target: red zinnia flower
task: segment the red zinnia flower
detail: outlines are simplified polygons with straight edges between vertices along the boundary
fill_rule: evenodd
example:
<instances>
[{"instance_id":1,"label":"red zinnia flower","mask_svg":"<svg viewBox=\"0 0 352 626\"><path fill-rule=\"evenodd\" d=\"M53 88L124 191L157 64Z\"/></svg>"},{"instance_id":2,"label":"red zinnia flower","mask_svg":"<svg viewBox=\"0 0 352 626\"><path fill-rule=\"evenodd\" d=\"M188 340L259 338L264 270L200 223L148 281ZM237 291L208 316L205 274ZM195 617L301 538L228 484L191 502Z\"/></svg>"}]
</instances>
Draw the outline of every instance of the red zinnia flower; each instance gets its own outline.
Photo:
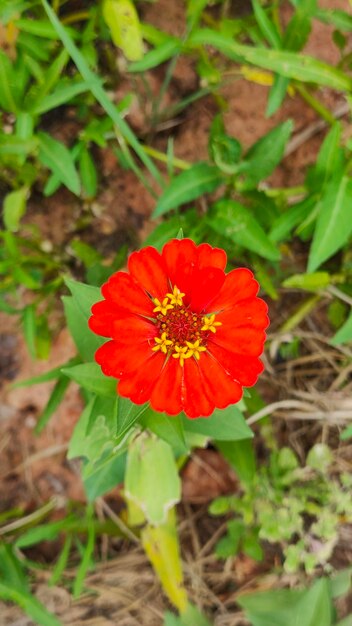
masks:
<instances>
[{"instance_id":1,"label":"red zinnia flower","mask_svg":"<svg viewBox=\"0 0 352 626\"><path fill-rule=\"evenodd\" d=\"M197 245L189 239L173 239L164 246L161 255L154 247L147 247L130 255L128 262L128 272L117 271L102 287L102 294L105 299L93 305L89 326L93 332L112 339L97 349L95 357L105 375L119 379L118 393L139 405L148 401L155 410L175 415L183 411L189 417L209 416L216 408L223 408L240 400L244 386L253 386L264 367L258 357L262 354L268 322L266 302L256 297L259 286L248 269L240 268L225 274L226 256L224 251L206 244Z\"/></svg>"}]
</instances>

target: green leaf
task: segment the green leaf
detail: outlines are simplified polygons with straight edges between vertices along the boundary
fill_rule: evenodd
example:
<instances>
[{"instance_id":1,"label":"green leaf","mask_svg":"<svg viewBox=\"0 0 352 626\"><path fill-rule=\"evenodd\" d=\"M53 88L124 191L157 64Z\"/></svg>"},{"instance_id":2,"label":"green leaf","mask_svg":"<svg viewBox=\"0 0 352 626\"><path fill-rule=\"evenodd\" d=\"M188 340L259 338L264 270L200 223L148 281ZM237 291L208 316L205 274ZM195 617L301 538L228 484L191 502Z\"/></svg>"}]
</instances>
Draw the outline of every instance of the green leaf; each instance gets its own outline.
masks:
<instances>
[{"instance_id":1,"label":"green leaf","mask_svg":"<svg viewBox=\"0 0 352 626\"><path fill-rule=\"evenodd\" d=\"M352 199L352 180L346 175L338 173L326 187L326 191L320 202L320 208L308 261L308 272L313 272L325 261L341 248L347 241L352 231L351 207Z\"/></svg>"},{"instance_id":2,"label":"green leaf","mask_svg":"<svg viewBox=\"0 0 352 626\"><path fill-rule=\"evenodd\" d=\"M90 90L90 86L85 82L65 84L59 84L53 92L43 97L36 97L34 102L28 106L32 114L41 115L60 106L67 103L78 95Z\"/></svg>"},{"instance_id":3,"label":"green leaf","mask_svg":"<svg viewBox=\"0 0 352 626\"><path fill-rule=\"evenodd\" d=\"M75 44L67 29L61 23L54 11L46 0L40 0L48 16L50 21L61 40L63 44L82 76L85 82L89 84L92 93L96 99L109 116L127 142L136 153L154 178L157 181L163 186L163 180L159 172L152 161L144 151L138 140L128 125L123 119L118 110L110 98L101 85L99 77L91 71L84 57ZM139 176L142 172L137 168Z\"/></svg>"},{"instance_id":4,"label":"green leaf","mask_svg":"<svg viewBox=\"0 0 352 626\"><path fill-rule=\"evenodd\" d=\"M206 219L208 224L217 232L221 235L227 237L238 245L248 249L263 257L272 261L276 261L280 259L280 252L267 236L264 231L252 215L250 211L238 202L229 199L225 199L218 202L212 207L209 215Z\"/></svg>"},{"instance_id":5,"label":"green leaf","mask_svg":"<svg viewBox=\"0 0 352 626\"><path fill-rule=\"evenodd\" d=\"M138 405L134 404L131 400L119 396L118 401L117 428L116 436L120 437L130 430L137 420L139 420L146 410L149 404Z\"/></svg>"},{"instance_id":6,"label":"green leaf","mask_svg":"<svg viewBox=\"0 0 352 626\"><path fill-rule=\"evenodd\" d=\"M85 313L77 300L71 297L65 296L62 299L68 328L76 345L78 351L82 359L89 362L93 360L96 351L107 339L98 336L89 329L87 322L87 317Z\"/></svg>"},{"instance_id":7,"label":"green leaf","mask_svg":"<svg viewBox=\"0 0 352 626\"><path fill-rule=\"evenodd\" d=\"M93 305L98 301L102 299L101 290L97 287L85 284L74 280L70 278L65 278L65 282L79 308L87 321L91 315L91 309Z\"/></svg>"},{"instance_id":8,"label":"green leaf","mask_svg":"<svg viewBox=\"0 0 352 626\"><path fill-rule=\"evenodd\" d=\"M115 378L105 376L102 372L100 367L97 363L93 362L81 364L68 368L63 368L62 373L66 375L88 391L95 393L98 395L109 396L116 396L117 392L116 390L117 382Z\"/></svg>"},{"instance_id":9,"label":"green leaf","mask_svg":"<svg viewBox=\"0 0 352 626\"><path fill-rule=\"evenodd\" d=\"M83 555L80 563L78 567L76 577L74 581L73 588L73 596L76 600L80 596L83 590L84 582L92 563L92 559L95 545L95 530L93 518L93 509L91 505L88 508L87 518L88 516L88 531L87 542L84 548Z\"/></svg>"},{"instance_id":10,"label":"green leaf","mask_svg":"<svg viewBox=\"0 0 352 626\"><path fill-rule=\"evenodd\" d=\"M143 434L134 439L129 449L125 481L125 497L130 500L142 510L149 523L153 525L159 525L166 521L168 511L181 499L181 484L171 447L164 441Z\"/></svg>"},{"instance_id":11,"label":"green leaf","mask_svg":"<svg viewBox=\"0 0 352 626\"><path fill-rule=\"evenodd\" d=\"M292 131L293 125L292 120L289 120L277 126L260 139L249 149L242 162L240 171L246 175L246 185L256 186L257 183L269 176L282 159L286 144Z\"/></svg>"},{"instance_id":12,"label":"green leaf","mask_svg":"<svg viewBox=\"0 0 352 626\"><path fill-rule=\"evenodd\" d=\"M26 202L28 194L28 187L23 187L19 189L11 192L5 196L3 206L3 217L5 228L13 232L17 232L20 225L20 221L26 210Z\"/></svg>"},{"instance_id":13,"label":"green leaf","mask_svg":"<svg viewBox=\"0 0 352 626\"><path fill-rule=\"evenodd\" d=\"M244 610L247 618L253 626L297 626L297 623L301 626L331 626L332 620L332 607L328 581L325 577L318 580L307 590L286 589L251 593L237 597L237 601Z\"/></svg>"},{"instance_id":14,"label":"green leaf","mask_svg":"<svg viewBox=\"0 0 352 626\"><path fill-rule=\"evenodd\" d=\"M338 345L349 342L352 342L352 311L347 320L330 341L331 345Z\"/></svg>"},{"instance_id":15,"label":"green leaf","mask_svg":"<svg viewBox=\"0 0 352 626\"><path fill-rule=\"evenodd\" d=\"M256 472L256 467L253 443L249 438L244 440L236 441L216 441L215 444L221 453L235 471L241 481L245 484L251 485Z\"/></svg>"},{"instance_id":16,"label":"green leaf","mask_svg":"<svg viewBox=\"0 0 352 626\"><path fill-rule=\"evenodd\" d=\"M342 127L340 122L335 122L326 136L319 151L314 169L317 180L317 183L321 189L336 170L336 164L340 147Z\"/></svg>"},{"instance_id":17,"label":"green leaf","mask_svg":"<svg viewBox=\"0 0 352 626\"><path fill-rule=\"evenodd\" d=\"M277 30L273 20L270 19L267 15L267 11L264 10L258 0L252 0L252 4L254 12L255 17L259 27L263 35L271 45L273 48L278 49L281 47L281 39L280 35Z\"/></svg>"},{"instance_id":18,"label":"green leaf","mask_svg":"<svg viewBox=\"0 0 352 626\"><path fill-rule=\"evenodd\" d=\"M14 113L17 111L17 107L15 95L14 90L14 79L13 81L14 73L14 69L8 57L3 50L0 50L0 108L4 109L5 111Z\"/></svg>"},{"instance_id":19,"label":"green leaf","mask_svg":"<svg viewBox=\"0 0 352 626\"><path fill-rule=\"evenodd\" d=\"M40 624L42 626L62 626L62 623L39 602L35 597L24 591L13 588L5 584L0 582L0 598L5 601L14 603L18 605L36 624Z\"/></svg>"},{"instance_id":20,"label":"green leaf","mask_svg":"<svg viewBox=\"0 0 352 626\"><path fill-rule=\"evenodd\" d=\"M143 45L141 33L141 26L139 20L138 15L133 3L129 0L103 0L103 17L110 30L112 39L116 46L120 47L128 60L135 61L142 58L143 54Z\"/></svg>"},{"instance_id":21,"label":"green leaf","mask_svg":"<svg viewBox=\"0 0 352 626\"><path fill-rule=\"evenodd\" d=\"M24 333L25 338L30 355L34 360L36 357L36 310L33 304L26 306L22 313L22 321Z\"/></svg>"},{"instance_id":22,"label":"green leaf","mask_svg":"<svg viewBox=\"0 0 352 626\"><path fill-rule=\"evenodd\" d=\"M282 283L284 288L295 288L302 289L307 291L314 292L319 291L328 287L331 282L331 278L329 272L313 272L315 273L297 274L293 275L288 278Z\"/></svg>"},{"instance_id":23,"label":"green leaf","mask_svg":"<svg viewBox=\"0 0 352 626\"><path fill-rule=\"evenodd\" d=\"M173 38L166 41L154 49L145 54L141 60L131 64L128 67L128 71L136 73L139 72L144 72L158 66L171 58L180 52L182 45L179 39Z\"/></svg>"},{"instance_id":24,"label":"green leaf","mask_svg":"<svg viewBox=\"0 0 352 626\"><path fill-rule=\"evenodd\" d=\"M247 424L240 410L234 404L222 410L216 409L210 417L193 420L188 419L186 416L182 415L183 425L186 432L197 433L218 441L233 441L247 439L253 437L253 433Z\"/></svg>"},{"instance_id":25,"label":"green leaf","mask_svg":"<svg viewBox=\"0 0 352 626\"><path fill-rule=\"evenodd\" d=\"M90 502L103 495L124 481L126 462L127 456L125 447L113 452L105 452L99 460L93 464L91 463L84 467L82 476L87 497Z\"/></svg>"},{"instance_id":26,"label":"green leaf","mask_svg":"<svg viewBox=\"0 0 352 626\"><path fill-rule=\"evenodd\" d=\"M348 13L346 11L330 9L324 10L319 8L315 13L315 17L324 23L331 24L336 28L343 31L352 31L352 16Z\"/></svg>"},{"instance_id":27,"label":"green leaf","mask_svg":"<svg viewBox=\"0 0 352 626\"><path fill-rule=\"evenodd\" d=\"M69 378L65 376L61 376L58 380L51 394L44 410L40 416L35 429L36 434L39 434L43 429L60 404L65 394L67 389L70 382Z\"/></svg>"},{"instance_id":28,"label":"green leaf","mask_svg":"<svg viewBox=\"0 0 352 626\"><path fill-rule=\"evenodd\" d=\"M117 443L116 434L116 428L118 405L118 398L102 397L98 396L91 399L82 413L75 427L73 435L71 439L68 454L68 458L83 457L95 463L99 460L105 451L111 452L111 451Z\"/></svg>"},{"instance_id":29,"label":"green leaf","mask_svg":"<svg viewBox=\"0 0 352 626\"><path fill-rule=\"evenodd\" d=\"M140 421L142 427L147 428L169 444L172 448L176 457L189 452L189 448L186 443L182 419L180 416L176 416L170 417L164 414L157 412L150 408L148 408Z\"/></svg>"},{"instance_id":30,"label":"green leaf","mask_svg":"<svg viewBox=\"0 0 352 626\"><path fill-rule=\"evenodd\" d=\"M80 181L70 152L64 144L54 139L46 133L41 132L37 134L39 141L39 153L38 157L40 161L54 173L66 187L76 195L80 195Z\"/></svg>"},{"instance_id":31,"label":"green leaf","mask_svg":"<svg viewBox=\"0 0 352 626\"><path fill-rule=\"evenodd\" d=\"M169 185L161 196L153 213L153 217L159 216L186 203L194 200L205 193L210 193L216 189L223 181L223 179L217 168L204 162L199 162L172 179Z\"/></svg>"},{"instance_id":32,"label":"green leaf","mask_svg":"<svg viewBox=\"0 0 352 626\"><path fill-rule=\"evenodd\" d=\"M188 42L191 45L209 45L214 47L234 61L243 62L261 67L298 81L311 82L338 90L350 92L352 88L352 79L345 73L327 64L309 56L281 50L271 50L264 48L241 45L228 36L218 33L210 29L200 29L192 34Z\"/></svg>"},{"instance_id":33,"label":"green leaf","mask_svg":"<svg viewBox=\"0 0 352 626\"><path fill-rule=\"evenodd\" d=\"M79 161L79 169L83 188L88 198L95 198L97 191L97 171L94 162L90 153L86 146L83 146L80 154Z\"/></svg>"},{"instance_id":34,"label":"green leaf","mask_svg":"<svg viewBox=\"0 0 352 626\"><path fill-rule=\"evenodd\" d=\"M310 196L292 206L289 206L284 213L274 220L271 230L268 236L273 243L277 243L286 240L292 231L307 215L307 214L316 202L316 198L314 196Z\"/></svg>"}]
</instances>

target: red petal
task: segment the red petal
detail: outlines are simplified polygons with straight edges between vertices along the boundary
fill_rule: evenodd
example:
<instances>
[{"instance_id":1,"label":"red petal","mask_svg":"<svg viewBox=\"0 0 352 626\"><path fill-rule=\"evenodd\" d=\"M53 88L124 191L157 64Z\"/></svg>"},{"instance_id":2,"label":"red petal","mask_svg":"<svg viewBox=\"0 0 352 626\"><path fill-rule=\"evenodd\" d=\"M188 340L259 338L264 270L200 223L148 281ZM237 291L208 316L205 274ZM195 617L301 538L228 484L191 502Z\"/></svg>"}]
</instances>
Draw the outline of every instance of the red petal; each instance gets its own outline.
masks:
<instances>
[{"instance_id":1,"label":"red petal","mask_svg":"<svg viewBox=\"0 0 352 626\"><path fill-rule=\"evenodd\" d=\"M225 275L223 271L218 268L207 267L195 272L193 276L193 287L190 305L191 310L195 312L200 312L206 309L206 308L218 294L225 280Z\"/></svg>"},{"instance_id":2,"label":"red petal","mask_svg":"<svg viewBox=\"0 0 352 626\"><path fill-rule=\"evenodd\" d=\"M173 286L176 285L180 290L186 294L185 301L188 305L190 295L192 291L193 281L193 274L198 265L197 252L197 248L195 244L192 240L186 238L181 240L174 239L164 245L162 252L162 256L165 262L167 268L167 272Z\"/></svg>"},{"instance_id":3,"label":"red petal","mask_svg":"<svg viewBox=\"0 0 352 626\"><path fill-rule=\"evenodd\" d=\"M209 416L215 408L214 401L210 400L207 393L206 384L204 380L198 363L193 357L185 361L183 369L184 371L183 407L185 414L190 418L196 418L202 416Z\"/></svg>"},{"instance_id":4,"label":"red petal","mask_svg":"<svg viewBox=\"0 0 352 626\"><path fill-rule=\"evenodd\" d=\"M217 408L224 408L239 401L241 399L243 391L241 385L230 377L218 361L208 353L203 353L199 362L199 365L203 379L206 385L206 392L208 396L214 403Z\"/></svg>"},{"instance_id":5,"label":"red petal","mask_svg":"<svg viewBox=\"0 0 352 626\"><path fill-rule=\"evenodd\" d=\"M95 360L101 367L104 374L108 376L112 376L116 378L120 378L127 373L134 371L137 367L142 367L151 354L150 345L146 342L140 343L122 344L113 340L106 343L98 349L95 355Z\"/></svg>"},{"instance_id":6,"label":"red petal","mask_svg":"<svg viewBox=\"0 0 352 626\"><path fill-rule=\"evenodd\" d=\"M131 315L132 316L126 315L127 316L122 316L114 321L113 328L113 338L122 343L133 343L147 341L149 340L152 347L156 344L153 341L154 337L158 335L158 331L155 325L147 320L146 319Z\"/></svg>"},{"instance_id":7,"label":"red petal","mask_svg":"<svg viewBox=\"0 0 352 626\"><path fill-rule=\"evenodd\" d=\"M162 299L169 290L169 283L164 262L159 252L154 248L149 246L138 252L132 253L128 260L128 268L133 279L154 298Z\"/></svg>"},{"instance_id":8,"label":"red petal","mask_svg":"<svg viewBox=\"0 0 352 626\"><path fill-rule=\"evenodd\" d=\"M224 250L217 248L211 247L208 243L204 243L199 245L197 249L198 261L198 265L201 270L204 267L216 267L223 270L225 269L227 261L227 256Z\"/></svg>"},{"instance_id":9,"label":"red petal","mask_svg":"<svg viewBox=\"0 0 352 626\"><path fill-rule=\"evenodd\" d=\"M248 387L253 386L257 381L258 377L264 369L262 362L256 357L240 355L222 347L213 342L208 344L208 348L211 353L230 375L233 379L237 381L242 385Z\"/></svg>"},{"instance_id":10,"label":"red petal","mask_svg":"<svg viewBox=\"0 0 352 626\"><path fill-rule=\"evenodd\" d=\"M112 337L113 333L113 326L114 322L119 315L120 311L118 308L113 305L108 303L104 300L96 303L92 307L92 311L93 315L89 318L88 323L89 328L94 332L99 335L106 337Z\"/></svg>"},{"instance_id":11,"label":"red petal","mask_svg":"<svg viewBox=\"0 0 352 626\"><path fill-rule=\"evenodd\" d=\"M142 404L149 400L155 384L162 370L166 356L160 352L156 352L148 359L136 370L127 374L123 377L121 379L118 385L118 390L119 394L130 399L137 404Z\"/></svg>"},{"instance_id":12,"label":"red petal","mask_svg":"<svg viewBox=\"0 0 352 626\"><path fill-rule=\"evenodd\" d=\"M164 412L170 415L177 415L182 411L181 394L181 388L183 372L183 368L181 368L179 362L175 359L169 357L154 387L150 400L152 408L157 411Z\"/></svg>"},{"instance_id":13,"label":"red petal","mask_svg":"<svg viewBox=\"0 0 352 626\"><path fill-rule=\"evenodd\" d=\"M245 268L238 268L227 274L221 290L219 294L211 304L211 310L215 312L228 309L238 302L254 297L255 297L259 289L259 284L254 280L252 272Z\"/></svg>"},{"instance_id":14,"label":"red petal","mask_svg":"<svg viewBox=\"0 0 352 626\"><path fill-rule=\"evenodd\" d=\"M153 316L153 311L154 305L143 289L137 284L135 282L130 275L124 272L117 272L111 276L107 282L103 285L101 290L103 295L106 299L117 307L122 310L126 310L132 313L149 316Z\"/></svg>"},{"instance_id":15,"label":"red petal","mask_svg":"<svg viewBox=\"0 0 352 626\"><path fill-rule=\"evenodd\" d=\"M222 312L216 316L216 321L221 322L224 327L233 326L231 327L250 326L256 328L263 329L263 330L267 328L269 324L269 319L267 315L268 307L265 301L259 298L252 298L252 299L239 302L229 309L224 312Z\"/></svg>"},{"instance_id":16,"label":"red petal","mask_svg":"<svg viewBox=\"0 0 352 626\"><path fill-rule=\"evenodd\" d=\"M224 325L218 328L214 336L209 336L210 344L211 345L215 343L238 354L257 357L261 355L263 351L266 335L264 331L254 328L248 326L234 327Z\"/></svg>"}]
</instances>

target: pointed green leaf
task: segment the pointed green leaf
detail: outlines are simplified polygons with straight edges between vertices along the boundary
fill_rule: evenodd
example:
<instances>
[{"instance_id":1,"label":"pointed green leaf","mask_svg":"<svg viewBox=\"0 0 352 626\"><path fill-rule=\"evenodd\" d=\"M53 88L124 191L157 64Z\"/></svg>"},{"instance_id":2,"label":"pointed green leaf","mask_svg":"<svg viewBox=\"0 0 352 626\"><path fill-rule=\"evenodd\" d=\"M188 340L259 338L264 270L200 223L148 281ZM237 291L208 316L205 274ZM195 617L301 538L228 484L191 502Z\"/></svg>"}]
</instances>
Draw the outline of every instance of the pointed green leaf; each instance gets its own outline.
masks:
<instances>
[{"instance_id":1,"label":"pointed green leaf","mask_svg":"<svg viewBox=\"0 0 352 626\"><path fill-rule=\"evenodd\" d=\"M244 247L269 260L276 261L280 259L280 253L278 249L270 240L249 210L239 203L229 199L225 199L220 201L213 206L207 219L208 224L218 233L230 239L237 244Z\"/></svg>"},{"instance_id":2,"label":"pointed green leaf","mask_svg":"<svg viewBox=\"0 0 352 626\"><path fill-rule=\"evenodd\" d=\"M109 396L115 397L117 393L116 389L117 383L116 379L111 377L105 376L102 372L100 366L94 362L92 363L87 363L81 364L68 368L63 368L62 373L66 375L88 391L92 392L98 395Z\"/></svg>"},{"instance_id":3,"label":"pointed green leaf","mask_svg":"<svg viewBox=\"0 0 352 626\"><path fill-rule=\"evenodd\" d=\"M325 261L341 248L347 242L352 230L351 208L352 202L352 180L346 175L339 174L327 185L325 193L320 202L320 208L309 256L308 265L308 272L313 272Z\"/></svg>"},{"instance_id":4,"label":"pointed green leaf","mask_svg":"<svg viewBox=\"0 0 352 626\"><path fill-rule=\"evenodd\" d=\"M193 420L188 419L186 416L182 416L183 424L185 431L199 434L207 436L211 439L222 441L233 441L247 439L253 437L253 433L247 424L241 412L234 404L222 410L216 409L210 417Z\"/></svg>"},{"instance_id":5,"label":"pointed green leaf","mask_svg":"<svg viewBox=\"0 0 352 626\"><path fill-rule=\"evenodd\" d=\"M331 345L339 345L348 342L352 342L352 311L347 320L330 341Z\"/></svg>"},{"instance_id":6,"label":"pointed green leaf","mask_svg":"<svg viewBox=\"0 0 352 626\"><path fill-rule=\"evenodd\" d=\"M11 192L6 195L4 200L3 207L3 217L5 228L15 233L19 228L21 219L25 212L26 208L26 203L28 192L28 187L23 187L19 189Z\"/></svg>"},{"instance_id":7,"label":"pointed green leaf","mask_svg":"<svg viewBox=\"0 0 352 626\"><path fill-rule=\"evenodd\" d=\"M42 164L49 168L60 180L67 188L78 196L80 192L80 181L70 152L64 144L54 139L46 133L41 132L38 133L39 143L39 153L38 157Z\"/></svg>"},{"instance_id":8,"label":"pointed green leaf","mask_svg":"<svg viewBox=\"0 0 352 626\"><path fill-rule=\"evenodd\" d=\"M217 167L212 166L204 162L199 162L172 179L169 185L159 199L152 217L159 216L186 203L194 200L204 194L213 191L224 181Z\"/></svg>"}]
</instances>

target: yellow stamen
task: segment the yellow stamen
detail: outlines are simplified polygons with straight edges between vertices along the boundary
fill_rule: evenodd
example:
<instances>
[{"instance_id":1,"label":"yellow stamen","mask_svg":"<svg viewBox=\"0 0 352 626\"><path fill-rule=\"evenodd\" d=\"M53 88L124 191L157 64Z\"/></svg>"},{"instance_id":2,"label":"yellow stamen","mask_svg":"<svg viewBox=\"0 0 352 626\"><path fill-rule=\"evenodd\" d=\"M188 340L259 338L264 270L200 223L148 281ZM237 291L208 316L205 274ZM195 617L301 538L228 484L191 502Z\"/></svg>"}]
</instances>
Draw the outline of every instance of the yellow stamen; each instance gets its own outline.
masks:
<instances>
[{"instance_id":1,"label":"yellow stamen","mask_svg":"<svg viewBox=\"0 0 352 626\"><path fill-rule=\"evenodd\" d=\"M183 293L179 290L177 286L173 286L173 293L167 293L167 297L170 299L170 303L173 305L177 305L182 306L183 302L182 300L185 295L185 293Z\"/></svg>"},{"instance_id":2,"label":"yellow stamen","mask_svg":"<svg viewBox=\"0 0 352 626\"><path fill-rule=\"evenodd\" d=\"M203 320L204 324L201 328L201 331L210 331L214 333L216 332L216 328L217 326L221 326L223 324L220 322L215 322L215 314L213 314L209 317L204 317Z\"/></svg>"},{"instance_id":3,"label":"yellow stamen","mask_svg":"<svg viewBox=\"0 0 352 626\"><path fill-rule=\"evenodd\" d=\"M175 353L172 354L172 357L180 360L180 365L182 368L184 364L184 360L191 357L193 355L192 354L189 350L187 353L187 346L179 347L181 346L175 345Z\"/></svg>"},{"instance_id":4,"label":"yellow stamen","mask_svg":"<svg viewBox=\"0 0 352 626\"><path fill-rule=\"evenodd\" d=\"M171 340L167 339L167 333L163 332L161 336L161 338L156 337L154 338L156 343L156 344L152 349L152 351L156 351L160 350L165 354L167 354L168 350L167 346L171 346L173 342Z\"/></svg>"},{"instance_id":5,"label":"yellow stamen","mask_svg":"<svg viewBox=\"0 0 352 626\"><path fill-rule=\"evenodd\" d=\"M158 312L160 311L162 315L166 315L168 310L172 309L174 308L172 304L168 303L168 298L167 296L161 301L160 301L156 298L153 299L154 304L158 305L153 309L153 312Z\"/></svg>"},{"instance_id":6,"label":"yellow stamen","mask_svg":"<svg viewBox=\"0 0 352 626\"><path fill-rule=\"evenodd\" d=\"M198 361L200 358L200 352L206 351L206 347L200 345L200 340L198 339L193 343L186 341L187 347L188 345L189 351L186 355L186 358L189 358L189 356L194 356Z\"/></svg>"}]
</instances>

